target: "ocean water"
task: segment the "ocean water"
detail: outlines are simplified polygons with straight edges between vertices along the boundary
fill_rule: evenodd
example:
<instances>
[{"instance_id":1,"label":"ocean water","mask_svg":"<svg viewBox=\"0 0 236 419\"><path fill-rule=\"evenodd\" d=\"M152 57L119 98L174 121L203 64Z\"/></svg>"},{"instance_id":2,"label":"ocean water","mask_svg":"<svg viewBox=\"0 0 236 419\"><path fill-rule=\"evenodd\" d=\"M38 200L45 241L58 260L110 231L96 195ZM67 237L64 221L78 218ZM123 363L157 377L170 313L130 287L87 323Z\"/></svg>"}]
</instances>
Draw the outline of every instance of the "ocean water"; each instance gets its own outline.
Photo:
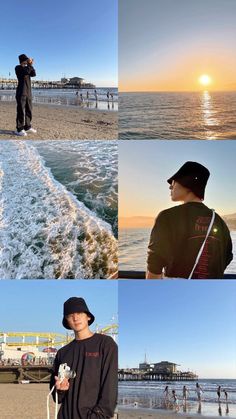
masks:
<instances>
[{"instance_id":1,"label":"ocean water","mask_svg":"<svg viewBox=\"0 0 236 419\"><path fill-rule=\"evenodd\" d=\"M206 92L180 93L121 93L119 96L119 139L168 139L172 140L177 139L236 139L236 92Z\"/></svg>"},{"instance_id":2,"label":"ocean water","mask_svg":"<svg viewBox=\"0 0 236 419\"><path fill-rule=\"evenodd\" d=\"M96 102L94 93L94 89L32 89L33 103L52 105L67 106L74 106L86 109L94 109L103 110L118 111L118 88L107 88L97 88L98 101ZM15 90L0 90L0 101L15 101ZM113 102L111 99L107 100L107 91L113 94ZM79 98L81 93L83 96L83 101ZM89 97L87 100L87 90L89 93ZM76 92L80 92L77 97Z\"/></svg>"},{"instance_id":3,"label":"ocean water","mask_svg":"<svg viewBox=\"0 0 236 419\"><path fill-rule=\"evenodd\" d=\"M204 379L198 381L203 390L202 397L202 401L200 405L197 401L197 396L195 390L196 386L196 382L149 382L145 381L131 382L119 382L119 395L118 402L119 406L134 407L142 407L154 409L176 410L170 395L169 400L165 400L163 392L167 384L169 387L169 394L174 389L179 400L178 407L179 413L188 413L202 415L230 417L235 418L236 416L236 380L223 379ZM221 403L219 405L216 391L219 384L228 392L228 403L225 402L225 397L222 391ZM186 385L189 391L187 403L183 403L182 390L184 385Z\"/></svg>"},{"instance_id":4,"label":"ocean water","mask_svg":"<svg viewBox=\"0 0 236 419\"><path fill-rule=\"evenodd\" d=\"M17 141L0 141L0 279L44 279L105 278L115 271L117 266L117 241L115 236L117 231L117 144L113 141L91 141L75 142L71 141L33 142Z\"/></svg>"},{"instance_id":5,"label":"ocean water","mask_svg":"<svg viewBox=\"0 0 236 419\"><path fill-rule=\"evenodd\" d=\"M145 271L146 269L147 250L151 231L151 228L143 228L137 229L131 228L133 229L119 229L119 270L126 270ZM233 250L234 258L224 273L232 274L236 274L236 231L231 231L231 235L233 244Z\"/></svg>"}]
</instances>

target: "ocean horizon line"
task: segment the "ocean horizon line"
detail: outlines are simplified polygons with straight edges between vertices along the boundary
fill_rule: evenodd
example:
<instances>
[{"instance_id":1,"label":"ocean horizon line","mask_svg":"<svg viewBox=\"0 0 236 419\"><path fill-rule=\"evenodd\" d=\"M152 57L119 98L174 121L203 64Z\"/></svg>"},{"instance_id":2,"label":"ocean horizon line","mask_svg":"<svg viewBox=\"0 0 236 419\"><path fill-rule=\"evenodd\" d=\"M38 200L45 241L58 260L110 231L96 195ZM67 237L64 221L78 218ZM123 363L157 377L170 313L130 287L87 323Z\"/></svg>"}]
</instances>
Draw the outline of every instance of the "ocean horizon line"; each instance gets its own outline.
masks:
<instances>
[{"instance_id":1,"label":"ocean horizon line","mask_svg":"<svg viewBox=\"0 0 236 419\"><path fill-rule=\"evenodd\" d=\"M198 90L180 90L176 91L168 90L154 90L136 91L125 91L119 90L119 93L129 93L127 94L134 93L139 93L137 94L146 93L169 93L201 93L205 92L214 93L236 93L236 89L232 90L217 90L205 89L202 89Z\"/></svg>"}]
</instances>

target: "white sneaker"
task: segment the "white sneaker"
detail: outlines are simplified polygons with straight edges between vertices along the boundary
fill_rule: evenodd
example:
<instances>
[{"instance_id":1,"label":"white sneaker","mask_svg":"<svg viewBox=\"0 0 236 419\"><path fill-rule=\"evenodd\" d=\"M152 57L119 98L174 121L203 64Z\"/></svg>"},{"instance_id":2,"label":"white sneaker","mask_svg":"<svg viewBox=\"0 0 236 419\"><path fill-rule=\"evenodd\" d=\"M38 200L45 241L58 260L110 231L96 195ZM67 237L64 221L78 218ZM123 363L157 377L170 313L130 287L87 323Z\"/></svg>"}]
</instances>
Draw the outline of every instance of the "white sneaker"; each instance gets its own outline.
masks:
<instances>
[{"instance_id":1,"label":"white sneaker","mask_svg":"<svg viewBox=\"0 0 236 419\"><path fill-rule=\"evenodd\" d=\"M24 129L18 132L18 131L13 132L16 134L14 135L21 136L27 136L27 134Z\"/></svg>"},{"instance_id":2,"label":"white sneaker","mask_svg":"<svg viewBox=\"0 0 236 419\"><path fill-rule=\"evenodd\" d=\"M35 133L37 133L37 130L31 127L32 128L27 129L26 132Z\"/></svg>"}]
</instances>

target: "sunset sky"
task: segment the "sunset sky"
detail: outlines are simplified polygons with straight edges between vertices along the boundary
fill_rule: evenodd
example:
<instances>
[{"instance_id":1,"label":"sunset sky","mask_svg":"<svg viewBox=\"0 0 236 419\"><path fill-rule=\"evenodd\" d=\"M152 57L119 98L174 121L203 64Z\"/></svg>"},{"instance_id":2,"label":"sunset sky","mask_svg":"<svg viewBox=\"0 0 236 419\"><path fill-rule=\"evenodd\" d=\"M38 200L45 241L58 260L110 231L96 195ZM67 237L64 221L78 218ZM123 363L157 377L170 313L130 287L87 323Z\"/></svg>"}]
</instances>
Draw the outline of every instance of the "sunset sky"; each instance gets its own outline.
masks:
<instances>
[{"instance_id":1,"label":"sunset sky","mask_svg":"<svg viewBox=\"0 0 236 419\"><path fill-rule=\"evenodd\" d=\"M179 0L119 0L119 91L196 91L205 89L206 85L199 83L199 76L208 75L210 79L207 89L212 91L223 90L236 90L236 57L235 50L236 28L235 22L236 0L201 0L195 1Z\"/></svg>"},{"instance_id":2,"label":"sunset sky","mask_svg":"<svg viewBox=\"0 0 236 419\"><path fill-rule=\"evenodd\" d=\"M221 215L227 215L236 213L236 199L235 195L236 171L235 159L236 153L236 141L167 141L163 140L153 141L148 140L146 141L124 141L119 143L119 218L120 228L125 227L148 227L153 225L154 219L161 210L180 204L171 202L169 186L167 179L172 175L187 161L195 161L204 165L209 169L211 174L206 189L205 199L204 203L211 208L213 208Z\"/></svg>"}]
</instances>

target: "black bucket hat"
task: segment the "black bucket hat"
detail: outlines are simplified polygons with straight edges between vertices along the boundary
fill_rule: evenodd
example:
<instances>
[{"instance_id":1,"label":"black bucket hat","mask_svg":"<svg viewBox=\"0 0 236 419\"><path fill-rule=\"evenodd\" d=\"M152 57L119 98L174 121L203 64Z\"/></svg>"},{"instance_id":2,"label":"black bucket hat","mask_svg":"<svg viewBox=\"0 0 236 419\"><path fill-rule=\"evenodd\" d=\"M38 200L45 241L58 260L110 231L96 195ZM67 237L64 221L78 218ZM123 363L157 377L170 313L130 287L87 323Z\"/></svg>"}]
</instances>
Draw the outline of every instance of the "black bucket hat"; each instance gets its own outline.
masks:
<instances>
[{"instance_id":1,"label":"black bucket hat","mask_svg":"<svg viewBox=\"0 0 236 419\"><path fill-rule=\"evenodd\" d=\"M174 179L183 186L191 190L195 195L201 199L204 199L205 188L210 174L209 170L205 167L199 163L195 162L188 161L171 177L167 181L170 185Z\"/></svg>"},{"instance_id":2,"label":"black bucket hat","mask_svg":"<svg viewBox=\"0 0 236 419\"><path fill-rule=\"evenodd\" d=\"M20 56L18 57L20 62L21 63L28 60L29 58L24 54L20 54L22 55L18 55Z\"/></svg>"},{"instance_id":3,"label":"black bucket hat","mask_svg":"<svg viewBox=\"0 0 236 419\"><path fill-rule=\"evenodd\" d=\"M71 329L68 324L67 320L65 316L78 312L85 313L91 318L88 323L90 325L94 322L95 318L93 314L90 312L84 299L83 298L75 297L70 297L64 304L63 318L62 323L65 328L71 330Z\"/></svg>"}]
</instances>

